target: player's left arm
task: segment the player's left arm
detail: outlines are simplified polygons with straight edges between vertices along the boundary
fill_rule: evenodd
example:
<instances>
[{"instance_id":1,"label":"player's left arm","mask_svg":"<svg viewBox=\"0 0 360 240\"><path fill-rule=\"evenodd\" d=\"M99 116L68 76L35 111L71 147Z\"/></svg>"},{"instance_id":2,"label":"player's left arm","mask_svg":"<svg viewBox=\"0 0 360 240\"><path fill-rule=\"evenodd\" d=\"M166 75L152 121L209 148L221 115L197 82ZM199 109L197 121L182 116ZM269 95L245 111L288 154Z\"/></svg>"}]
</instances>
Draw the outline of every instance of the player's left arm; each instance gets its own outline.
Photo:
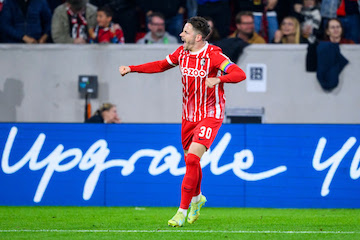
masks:
<instances>
[{"instance_id":1,"label":"player's left arm","mask_svg":"<svg viewBox=\"0 0 360 240\"><path fill-rule=\"evenodd\" d=\"M225 59L220 65L219 69L226 73L225 75L217 77L211 78L207 78L206 81L206 85L211 88L220 83L237 83L246 79L246 75L244 71L235 64L230 61L229 59Z\"/></svg>"}]
</instances>

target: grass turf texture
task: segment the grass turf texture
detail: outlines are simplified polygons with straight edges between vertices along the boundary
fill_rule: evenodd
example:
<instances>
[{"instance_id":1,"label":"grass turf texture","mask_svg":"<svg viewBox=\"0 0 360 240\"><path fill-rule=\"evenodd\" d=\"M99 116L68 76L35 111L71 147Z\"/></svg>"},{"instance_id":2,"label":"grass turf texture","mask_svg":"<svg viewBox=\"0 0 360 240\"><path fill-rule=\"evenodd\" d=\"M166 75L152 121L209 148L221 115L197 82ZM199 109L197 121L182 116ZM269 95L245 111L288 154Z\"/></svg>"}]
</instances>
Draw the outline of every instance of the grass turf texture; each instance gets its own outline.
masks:
<instances>
[{"instance_id":1,"label":"grass turf texture","mask_svg":"<svg viewBox=\"0 0 360 240\"><path fill-rule=\"evenodd\" d=\"M143 240L162 239L247 239L255 240L260 239L339 239L343 240L350 239L360 239L360 209L274 209L230 208L203 208L199 220L191 225L187 223L181 228L168 227L167 222L175 213L178 208L167 208L101 207L10 207L0 206L0 239L127 239L139 239Z\"/></svg>"}]
</instances>

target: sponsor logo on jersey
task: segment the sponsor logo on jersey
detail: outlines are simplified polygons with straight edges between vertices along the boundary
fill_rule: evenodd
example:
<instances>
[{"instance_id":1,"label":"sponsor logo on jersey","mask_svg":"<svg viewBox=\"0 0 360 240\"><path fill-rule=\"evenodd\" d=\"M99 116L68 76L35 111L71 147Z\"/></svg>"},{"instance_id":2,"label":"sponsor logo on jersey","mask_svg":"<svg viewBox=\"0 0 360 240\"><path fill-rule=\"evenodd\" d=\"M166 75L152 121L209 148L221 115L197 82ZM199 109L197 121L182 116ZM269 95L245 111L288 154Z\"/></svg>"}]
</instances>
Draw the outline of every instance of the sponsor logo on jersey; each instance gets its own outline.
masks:
<instances>
[{"instance_id":1,"label":"sponsor logo on jersey","mask_svg":"<svg viewBox=\"0 0 360 240\"><path fill-rule=\"evenodd\" d=\"M205 77L206 75L206 71L201 69L187 68L182 68L182 70L181 70L183 75L194 77Z\"/></svg>"}]
</instances>

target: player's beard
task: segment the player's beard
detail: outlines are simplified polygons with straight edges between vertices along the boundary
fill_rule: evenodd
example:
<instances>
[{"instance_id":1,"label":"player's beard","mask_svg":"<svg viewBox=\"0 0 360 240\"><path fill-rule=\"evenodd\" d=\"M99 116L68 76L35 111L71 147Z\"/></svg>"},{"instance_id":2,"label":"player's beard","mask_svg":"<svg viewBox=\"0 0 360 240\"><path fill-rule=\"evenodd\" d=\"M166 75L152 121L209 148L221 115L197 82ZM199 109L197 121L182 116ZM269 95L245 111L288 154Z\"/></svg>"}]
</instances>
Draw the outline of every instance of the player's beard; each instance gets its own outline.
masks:
<instances>
[{"instance_id":1,"label":"player's beard","mask_svg":"<svg viewBox=\"0 0 360 240\"><path fill-rule=\"evenodd\" d=\"M193 48L195 44L195 37L192 39L188 40L184 41L183 47L185 51L186 50L192 51Z\"/></svg>"}]
</instances>

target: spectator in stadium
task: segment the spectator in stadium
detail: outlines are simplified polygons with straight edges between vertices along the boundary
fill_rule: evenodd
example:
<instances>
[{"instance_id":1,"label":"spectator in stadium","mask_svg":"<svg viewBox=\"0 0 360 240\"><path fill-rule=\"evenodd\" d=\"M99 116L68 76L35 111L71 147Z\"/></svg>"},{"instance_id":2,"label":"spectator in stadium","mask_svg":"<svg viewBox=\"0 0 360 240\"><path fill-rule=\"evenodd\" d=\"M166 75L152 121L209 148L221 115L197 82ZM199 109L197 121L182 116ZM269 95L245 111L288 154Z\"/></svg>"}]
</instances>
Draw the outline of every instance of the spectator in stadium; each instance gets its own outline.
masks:
<instances>
[{"instance_id":1,"label":"spectator in stadium","mask_svg":"<svg viewBox=\"0 0 360 240\"><path fill-rule=\"evenodd\" d=\"M279 27L277 19L277 14L274 8L278 5L278 0L234 0L234 8L236 12L243 11L249 11L253 12L254 16L255 31L259 34L264 38L266 42L270 42L274 37L275 33Z\"/></svg>"},{"instance_id":2,"label":"spectator in stadium","mask_svg":"<svg viewBox=\"0 0 360 240\"><path fill-rule=\"evenodd\" d=\"M317 2L316 0L303 0L303 4L298 4L294 5L294 16L300 21L301 25L301 32L303 37L307 39L309 43L313 43L315 42L320 31L321 17L320 11L318 7Z\"/></svg>"},{"instance_id":3,"label":"spectator in stadium","mask_svg":"<svg viewBox=\"0 0 360 240\"><path fill-rule=\"evenodd\" d=\"M166 71L176 66L180 66L182 75L183 91L182 143L183 147L186 167L186 171L181 189L181 200L180 207L174 217L168 221L168 226L179 227L184 226L186 215L187 217L187 222L191 224L197 220L200 214L200 208L207 202L206 197L201 194L201 185L202 173L200 164L200 160L203 155L210 147L223 121L225 105L224 88L224 83L236 83L245 79L246 75L238 66L229 60L222 52L221 48L207 43L206 38L210 32L210 27L205 19L201 17L194 17L189 19L180 35L184 43L172 53L162 60L134 66L120 66L119 71L122 76L132 72L145 73L154 73ZM189 214L187 214L190 203L191 205Z\"/></svg>"},{"instance_id":4,"label":"spectator in stadium","mask_svg":"<svg viewBox=\"0 0 360 240\"><path fill-rule=\"evenodd\" d=\"M121 28L118 24L114 24L112 21L112 12L110 8L106 6L105 6L98 9L97 14L97 26L94 28L96 29L90 28L89 31L90 42L93 43L124 43L124 36L123 32Z\"/></svg>"},{"instance_id":5,"label":"spectator in stadium","mask_svg":"<svg viewBox=\"0 0 360 240\"><path fill-rule=\"evenodd\" d=\"M2 12L2 21L1 26L3 34L3 41L7 43L46 43L48 38L50 34L50 29L51 13L46 0L5 0Z\"/></svg>"},{"instance_id":6,"label":"spectator in stadium","mask_svg":"<svg viewBox=\"0 0 360 240\"><path fill-rule=\"evenodd\" d=\"M339 76L343 69L349 62L342 54L339 45L342 44L354 44L353 40L343 38L343 30L341 22L339 19L334 18L327 21L325 31L327 41L321 41L318 45L316 50L317 56L317 78L322 88L327 91L331 91L338 86L339 80Z\"/></svg>"},{"instance_id":7,"label":"spectator in stadium","mask_svg":"<svg viewBox=\"0 0 360 240\"><path fill-rule=\"evenodd\" d=\"M337 44L352 44L356 43L353 40L344 38L343 35L343 30L342 25L340 20L336 18L328 20L325 27L325 31L324 36L325 41L320 41L322 42L317 41L308 45L308 49L306 57L306 70L312 72L317 71L318 65L322 65L324 60L328 61L327 57L330 53L326 51L329 49L339 51L341 50L336 46L332 46L328 44L329 42ZM321 48L322 56L318 54L319 45L321 45L320 50ZM321 58L320 60L317 58ZM341 59L343 58L338 58Z\"/></svg>"},{"instance_id":8,"label":"spectator in stadium","mask_svg":"<svg viewBox=\"0 0 360 240\"><path fill-rule=\"evenodd\" d=\"M115 105L111 103L104 103L94 114L93 116L85 121L85 123L121 123L121 121L118 115L117 114L117 110Z\"/></svg>"},{"instance_id":9,"label":"spectator in stadium","mask_svg":"<svg viewBox=\"0 0 360 240\"><path fill-rule=\"evenodd\" d=\"M207 41L210 43L212 43L217 41L221 39L221 38L217 29L215 28L214 23L211 17L204 17L207 21L210 27L210 31L211 29L209 36L208 34Z\"/></svg>"},{"instance_id":10,"label":"spectator in stadium","mask_svg":"<svg viewBox=\"0 0 360 240\"><path fill-rule=\"evenodd\" d=\"M357 0L342 0L339 8L337 12L338 18L341 22L343 27L343 34L345 38L352 40L356 43L360 43L360 19L359 4Z\"/></svg>"},{"instance_id":11,"label":"spectator in stadium","mask_svg":"<svg viewBox=\"0 0 360 240\"><path fill-rule=\"evenodd\" d=\"M138 17L137 6L136 4L137 0L90 0L89 2L99 8L106 6L111 9L113 13L113 17L112 22L119 24L122 28L124 34L125 42L128 43L135 43L135 37L138 30L138 26L139 22ZM149 1L152 2L154 1Z\"/></svg>"},{"instance_id":12,"label":"spectator in stadium","mask_svg":"<svg viewBox=\"0 0 360 240\"><path fill-rule=\"evenodd\" d=\"M165 22L165 28L168 33L173 36L176 36L179 43L181 38L177 36L182 30L184 20L184 16L186 9L187 5L186 4L186 0L158 0L154 1L144 0L136 0L139 8L144 13L148 20L151 15L155 12L160 13L164 16Z\"/></svg>"},{"instance_id":13,"label":"spectator in stadium","mask_svg":"<svg viewBox=\"0 0 360 240\"><path fill-rule=\"evenodd\" d=\"M354 44L355 42L353 40L344 38L344 34L342 24L340 20L336 18L333 18L328 21L325 28L325 35L326 33L325 39L333 43L348 44Z\"/></svg>"},{"instance_id":14,"label":"spectator in stadium","mask_svg":"<svg viewBox=\"0 0 360 240\"><path fill-rule=\"evenodd\" d=\"M236 31L229 36L231 38L239 38L246 42L250 44L265 44L266 42L260 35L255 32L254 21L254 17L252 12L246 11L242 11L237 14L235 19L236 23Z\"/></svg>"},{"instance_id":15,"label":"spectator in stadium","mask_svg":"<svg viewBox=\"0 0 360 240\"><path fill-rule=\"evenodd\" d=\"M214 22L216 30L217 28L218 30L221 38L225 38L229 35L230 31L230 27L231 13L229 0L197 0L197 15L200 16L207 16L212 18Z\"/></svg>"},{"instance_id":16,"label":"spectator in stadium","mask_svg":"<svg viewBox=\"0 0 360 240\"><path fill-rule=\"evenodd\" d=\"M142 38L137 41L138 44L174 44L178 43L178 42L177 38L171 35L167 32L165 30L165 20L164 16L160 13L154 12L156 13L152 13L149 17L148 23L148 27L150 31Z\"/></svg>"},{"instance_id":17,"label":"spectator in stadium","mask_svg":"<svg viewBox=\"0 0 360 240\"><path fill-rule=\"evenodd\" d=\"M299 21L294 17L290 16L284 18L281 24L280 29L276 31L273 43L294 44L305 43L309 43L306 39L301 36L300 27Z\"/></svg>"},{"instance_id":18,"label":"spectator in stadium","mask_svg":"<svg viewBox=\"0 0 360 240\"><path fill-rule=\"evenodd\" d=\"M89 34L88 30L91 28L95 28L96 24L96 13L97 8L93 5L87 2L87 0L66 0L68 1L59 6L55 9L54 14L52 20L51 29L53 41L56 43L67 43L82 44L86 43L89 39Z\"/></svg>"}]
</instances>

